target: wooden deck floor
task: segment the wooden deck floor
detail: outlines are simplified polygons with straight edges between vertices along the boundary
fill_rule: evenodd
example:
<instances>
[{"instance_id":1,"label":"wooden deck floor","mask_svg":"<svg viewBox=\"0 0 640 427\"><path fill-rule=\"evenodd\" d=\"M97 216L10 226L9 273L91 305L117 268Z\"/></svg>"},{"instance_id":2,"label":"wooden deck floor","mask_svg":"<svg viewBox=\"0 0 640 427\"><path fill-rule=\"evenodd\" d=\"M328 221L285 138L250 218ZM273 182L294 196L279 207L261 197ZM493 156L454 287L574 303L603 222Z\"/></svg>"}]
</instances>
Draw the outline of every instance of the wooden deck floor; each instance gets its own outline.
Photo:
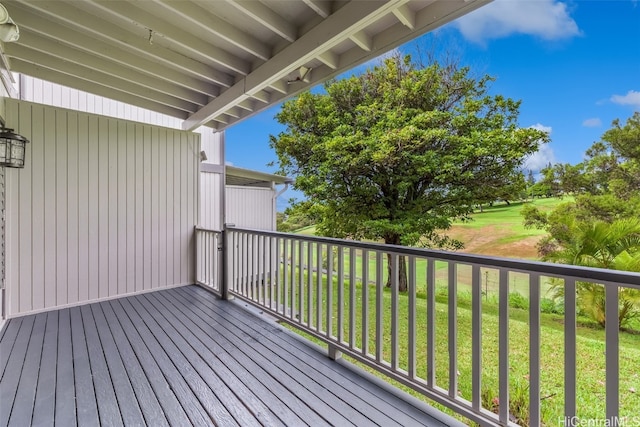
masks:
<instances>
[{"instance_id":1,"label":"wooden deck floor","mask_svg":"<svg viewBox=\"0 0 640 427\"><path fill-rule=\"evenodd\" d=\"M411 404L313 349L275 324L258 318L235 304L218 300L203 288L189 286L12 319L3 330L0 340L0 426L57 425L122 425L181 426L194 425L247 426L260 425L313 426L326 425L437 426L449 424L450 419Z\"/></svg>"}]
</instances>

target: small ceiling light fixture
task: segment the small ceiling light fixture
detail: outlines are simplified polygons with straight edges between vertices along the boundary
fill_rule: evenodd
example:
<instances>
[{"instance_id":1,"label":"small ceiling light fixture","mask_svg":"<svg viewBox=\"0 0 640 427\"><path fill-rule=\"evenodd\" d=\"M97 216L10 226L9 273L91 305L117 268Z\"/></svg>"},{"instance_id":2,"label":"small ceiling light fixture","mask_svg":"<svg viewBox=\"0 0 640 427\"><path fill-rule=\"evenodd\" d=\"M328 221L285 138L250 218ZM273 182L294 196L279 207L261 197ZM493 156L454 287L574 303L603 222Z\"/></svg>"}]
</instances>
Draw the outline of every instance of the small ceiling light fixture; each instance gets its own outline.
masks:
<instances>
[{"instance_id":1,"label":"small ceiling light fixture","mask_svg":"<svg viewBox=\"0 0 640 427\"><path fill-rule=\"evenodd\" d=\"M301 82L309 83L310 81L310 75L312 68L308 68L303 66L298 70L299 75L295 78L287 81L287 84L291 84Z\"/></svg>"},{"instance_id":2,"label":"small ceiling light fixture","mask_svg":"<svg viewBox=\"0 0 640 427\"><path fill-rule=\"evenodd\" d=\"M0 131L0 167L24 168L25 164L26 146L29 141L25 137L13 132L13 129L3 128Z\"/></svg>"}]
</instances>

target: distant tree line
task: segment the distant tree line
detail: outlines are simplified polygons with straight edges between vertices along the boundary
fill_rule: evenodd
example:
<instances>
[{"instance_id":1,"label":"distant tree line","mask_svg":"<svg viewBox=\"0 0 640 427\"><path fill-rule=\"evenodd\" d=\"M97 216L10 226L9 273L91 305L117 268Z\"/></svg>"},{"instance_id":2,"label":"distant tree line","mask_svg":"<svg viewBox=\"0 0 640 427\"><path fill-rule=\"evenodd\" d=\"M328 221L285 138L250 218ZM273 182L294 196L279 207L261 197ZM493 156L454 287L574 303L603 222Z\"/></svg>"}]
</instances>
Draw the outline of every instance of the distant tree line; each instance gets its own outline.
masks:
<instances>
[{"instance_id":1,"label":"distant tree line","mask_svg":"<svg viewBox=\"0 0 640 427\"><path fill-rule=\"evenodd\" d=\"M611 128L602 135L601 140L595 143L587 150L585 161L576 165L560 164L543 169L541 180L536 184L545 189L545 193L553 195L572 194L575 199L560 205L550 213L533 206L525 206L522 212L526 226L545 230L549 234L538 243L538 251L543 260L576 265L640 272L640 113L636 113L623 124L618 120L613 121ZM580 310L601 325L605 324L604 305L604 286L581 282L578 287L578 302ZM640 316L640 290L625 289L620 291L619 325L623 327ZM563 298L561 283L557 285L556 297Z\"/></svg>"}]
</instances>

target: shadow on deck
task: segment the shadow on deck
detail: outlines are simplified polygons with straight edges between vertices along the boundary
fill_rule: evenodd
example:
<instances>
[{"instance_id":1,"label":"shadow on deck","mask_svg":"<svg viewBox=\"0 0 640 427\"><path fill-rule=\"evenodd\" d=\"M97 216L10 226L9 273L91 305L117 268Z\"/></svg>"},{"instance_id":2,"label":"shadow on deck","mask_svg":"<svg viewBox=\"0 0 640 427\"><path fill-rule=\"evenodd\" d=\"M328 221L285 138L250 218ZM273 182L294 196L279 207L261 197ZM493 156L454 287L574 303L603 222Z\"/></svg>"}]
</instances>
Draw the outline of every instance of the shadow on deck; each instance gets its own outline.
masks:
<instances>
[{"instance_id":1,"label":"shadow on deck","mask_svg":"<svg viewBox=\"0 0 640 427\"><path fill-rule=\"evenodd\" d=\"M196 286L188 286L12 319L6 324L0 339L0 425L136 425L219 425L223 426L282 425L435 426L457 424L454 420L388 386L329 358L275 323L256 316L234 303L219 300L209 292Z\"/></svg>"}]
</instances>

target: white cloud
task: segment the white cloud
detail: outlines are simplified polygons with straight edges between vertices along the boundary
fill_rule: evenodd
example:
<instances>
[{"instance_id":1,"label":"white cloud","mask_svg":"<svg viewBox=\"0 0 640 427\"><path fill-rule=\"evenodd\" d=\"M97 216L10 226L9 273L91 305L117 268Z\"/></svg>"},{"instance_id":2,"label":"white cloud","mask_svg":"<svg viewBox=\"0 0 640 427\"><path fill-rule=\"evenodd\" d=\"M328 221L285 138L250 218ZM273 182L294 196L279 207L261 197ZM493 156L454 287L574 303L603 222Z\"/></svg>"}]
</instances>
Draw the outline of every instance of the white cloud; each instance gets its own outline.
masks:
<instances>
[{"instance_id":1,"label":"white cloud","mask_svg":"<svg viewBox=\"0 0 640 427\"><path fill-rule=\"evenodd\" d=\"M525 161L523 167L526 170L530 170L534 172L534 173L539 172L542 168L546 167L549 163L553 164L557 163L553 149L547 144L540 144L538 151L529 156Z\"/></svg>"},{"instance_id":2,"label":"white cloud","mask_svg":"<svg viewBox=\"0 0 640 427\"><path fill-rule=\"evenodd\" d=\"M547 166L549 163L553 164L557 162L552 148L547 144L540 144L537 152L530 155L525 161L523 167L526 170L530 170L537 173L543 168ZM543 125L538 123L529 127L550 134L552 131L552 127Z\"/></svg>"},{"instance_id":3,"label":"white cloud","mask_svg":"<svg viewBox=\"0 0 640 427\"><path fill-rule=\"evenodd\" d=\"M600 118L591 118L584 120L582 124L585 127L598 127L602 126L602 122Z\"/></svg>"},{"instance_id":4,"label":"white cloud","mask_svg":"<svg viewBox=\"0 0 640 427\"><path fill-rule=\"evenodd\" d=\"M546 40L554 40L570 38L582 34L577 24L570 15L566 4L555 0L518 1L514 0L494 0L494 1L457 20L453 23L467 39L475 43L484 44L487 40L501 38L516 34L531 35Z\"/></svg>"},{"instance_id":5,"label":"white cloud","mask_svg":"<svg viewBox=\"0 0 640 427\"><path fill-rule=\"evenodd\" d=\"M625 95L613 95L610 99L613 103L623 105L629 105L636 109L640 109L640 92L631 90Z\"/></svg>"},{"instance_id":6,"label":"white cloud","mask_svg":"<svg viewBox=\"0 0 640 427\"><path fill-rule=\"evenodd\" d=\"M551 134L552 130L552 127L546 126L539 123L536 124L529 127L531 128L542 131L548 134Z\"/></svg>"}]
</instances>

